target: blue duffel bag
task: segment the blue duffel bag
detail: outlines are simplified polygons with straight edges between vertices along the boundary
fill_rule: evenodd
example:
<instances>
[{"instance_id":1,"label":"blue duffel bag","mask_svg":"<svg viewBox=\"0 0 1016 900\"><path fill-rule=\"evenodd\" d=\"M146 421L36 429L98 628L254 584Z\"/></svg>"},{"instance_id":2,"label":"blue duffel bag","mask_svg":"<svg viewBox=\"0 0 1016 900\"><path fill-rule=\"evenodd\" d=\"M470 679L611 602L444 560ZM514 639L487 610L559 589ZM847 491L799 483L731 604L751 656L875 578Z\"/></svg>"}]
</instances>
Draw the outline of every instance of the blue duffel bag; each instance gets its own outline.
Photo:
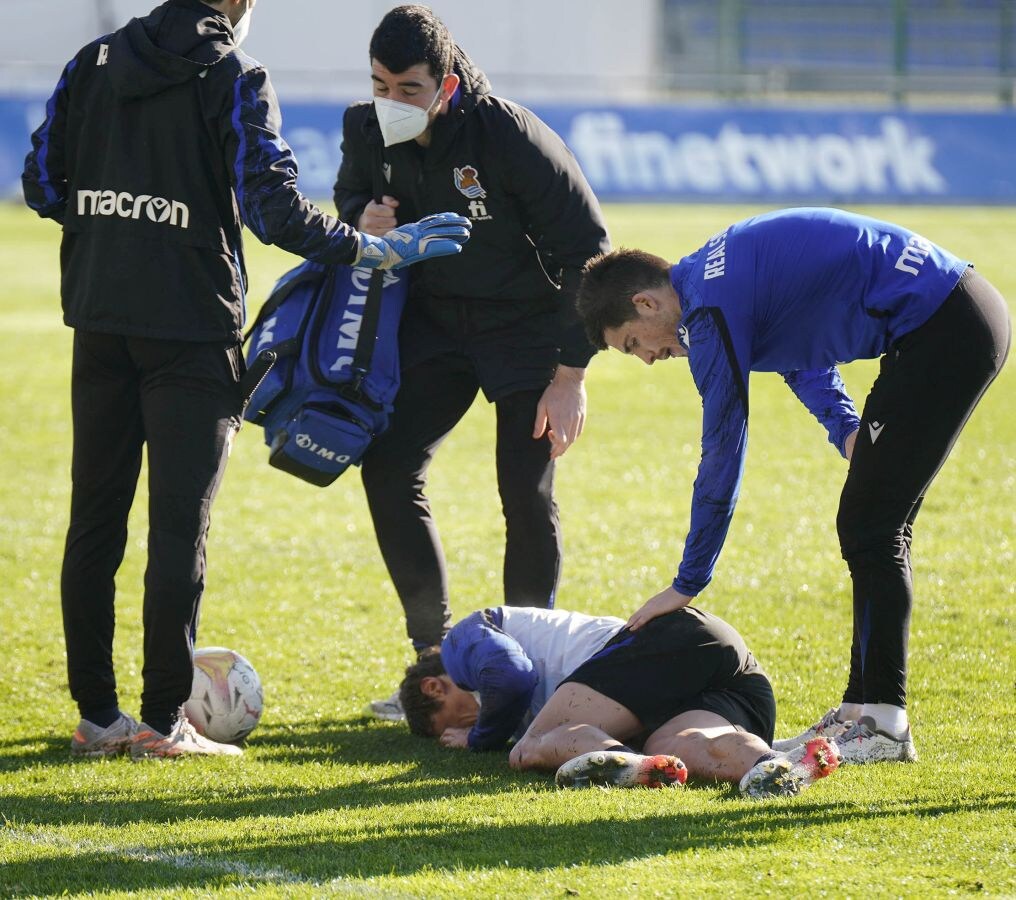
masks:
<instances>
[{"instance_id":1,"label":"blue duffel bag","mask_svg":"<svg viewBox=\"0 0 1016 900\"><path fill-rule=\"evenodd\" d=\"M406 272L305 263L281 276L245 339L250 343L244 419L263 427L271 465L316 485L328 486L351 465L358 465L372 440L386 428L399 385L398 329L409 285Z\"/></svg>"}]
</instances>

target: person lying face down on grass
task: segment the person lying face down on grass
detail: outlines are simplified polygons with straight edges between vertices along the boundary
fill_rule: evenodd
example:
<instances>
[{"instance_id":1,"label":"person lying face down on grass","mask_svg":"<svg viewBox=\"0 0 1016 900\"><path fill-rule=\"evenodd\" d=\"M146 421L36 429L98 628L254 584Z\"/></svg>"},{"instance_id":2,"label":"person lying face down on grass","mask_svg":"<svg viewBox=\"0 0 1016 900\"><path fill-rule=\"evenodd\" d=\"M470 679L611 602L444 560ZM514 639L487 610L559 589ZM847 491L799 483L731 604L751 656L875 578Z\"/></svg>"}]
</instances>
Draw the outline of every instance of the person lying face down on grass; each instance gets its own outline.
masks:
<instances>
[{"instance_id":1,"label":"person lying face down on grass","mask_svg":"<svg viewBox=\"0 0 1016 900\"><path fill-rule=\"evenodd\" d=\"M501 606L474 612L454 626L440 644L409 667L399 692L411 732L438 739L443 746L479 751L498 750L514 739L508 762L513 768L555 771L558 786L576 788L596 785L662 787L683 785L688 777L737 783L743 795L758 797L795 794L836 769L840 758L832 744L821 737L781 754L771 750L776 710L771 684L737 630L716 616L690 606L653 620L634 633L619 619L565 611Z\"/></svg>"}]
</instances>

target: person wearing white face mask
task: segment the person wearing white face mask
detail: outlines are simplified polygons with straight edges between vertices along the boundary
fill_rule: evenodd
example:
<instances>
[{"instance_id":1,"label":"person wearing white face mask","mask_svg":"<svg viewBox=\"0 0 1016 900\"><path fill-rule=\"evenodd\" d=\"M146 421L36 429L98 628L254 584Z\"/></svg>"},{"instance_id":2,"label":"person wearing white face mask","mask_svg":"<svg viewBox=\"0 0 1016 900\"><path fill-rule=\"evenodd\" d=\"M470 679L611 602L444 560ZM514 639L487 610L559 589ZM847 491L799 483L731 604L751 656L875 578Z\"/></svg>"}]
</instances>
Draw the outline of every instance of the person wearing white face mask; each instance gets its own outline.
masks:
<instances>
[{"instance_id":1,"label":"person wearing white face mask","mask_svg":"<svg viewBox=\"0 0 1016 900\"><path fill-rule=\"evenodd\" d=\"M264 67L237 49L248 32L257 0L172 0L87 45L66 65L26 160L23 182L26 202L41 215L64 225L61 254L64 321L75 330L72 375L73 458L71 516L62 571L62 598L70 690L82 717L70 744L73 756L101 757L129 751L134 758L165 758L188 754L237 755L241 750L197 736L181 709L191 689L193 641L204 584L205 548L212 503L223 476L230 438L239 424L246 280L241 229L244 224L262 241L325 264L357 263L376 268L400 267L426 257L457 252L468 236L470 222L455 215L402 226L397 235L364 235L319 210L296 190L297 163L281 136L278 104ZM112 661L115 575L125 552L127 520L146 444L148 449L150 520L144 606L144 661L140 724L120 710Z\"/></svg>"},{"instance_id":2,"label":"person wearing white face mask","mask_svg":"<svg viewBox=\"0 0 1016 900\"><path fill-rule=\"evenodd\" d=\"M235 9L227 9L227 14L231 17L234 46L238 48L243 44L249 34L252 16L252 11L256 0L244 0L244 9L239 18L233 21L232 14L235 13Z\"/></svg>"},{"instance_id":3,"label":"person wearing white face mask","mask_svg":"<svg viewBox=\"0 0 1016 900\"><path fill-rule=\"evenodd\" d=\"M401 222L444 208L460 212L474 223L470 244L456 260L428 262L414 270L400 335L402 379L390 430L373 445L363 462L362 475L380 548L406 614L407 632L417 652L440 641L451 621L443 553L424 490L426 470L439 444L466 412L480 389L496 409L496 467L506 527L503 585L507 605L552 607L561 567L561 530L552 486L556 461L580 435L585 415L584 370L594 352L576 321L574 298L581 265L610 244L599 206L577 163L558 136L526 108L492 95L486 77L457 45L430 8L413 5L392 9L376 28L369 46L373 102L353 104L344 116L343 159L334 190L341 218L372 234L381 234ZM396 697L371 703L371 712L385 718L401 717Z\"/></svg>"}]
</instances>

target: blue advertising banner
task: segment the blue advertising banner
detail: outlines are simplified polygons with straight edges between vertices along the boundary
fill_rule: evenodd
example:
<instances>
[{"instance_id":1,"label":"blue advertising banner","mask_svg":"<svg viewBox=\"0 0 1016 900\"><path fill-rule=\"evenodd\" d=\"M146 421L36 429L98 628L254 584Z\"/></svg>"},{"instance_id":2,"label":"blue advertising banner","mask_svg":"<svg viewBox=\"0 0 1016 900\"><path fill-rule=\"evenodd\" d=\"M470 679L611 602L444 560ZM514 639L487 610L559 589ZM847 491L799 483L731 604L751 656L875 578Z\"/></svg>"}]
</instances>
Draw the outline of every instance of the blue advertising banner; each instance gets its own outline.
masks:
<instances>
[{"instance_id":1,"label":"blue advertising banner","mask_svg":"<svg viewBox=\"0 0 1016 900\"><path fill-rule=\"evenodd\" d=\"M572 148L600 200L792 203L955 203L1016 204L1016 112L942 112L796 109L787 108L650 106L537 106L533 108ZM311 197L329 198L340 159L342 104L283 103L284 134L300 162L300 188ZM20 188L19 178L31 131L43 120L44 99L0 98L0 196L15 196Z\"/></svg>"}]
</instances>

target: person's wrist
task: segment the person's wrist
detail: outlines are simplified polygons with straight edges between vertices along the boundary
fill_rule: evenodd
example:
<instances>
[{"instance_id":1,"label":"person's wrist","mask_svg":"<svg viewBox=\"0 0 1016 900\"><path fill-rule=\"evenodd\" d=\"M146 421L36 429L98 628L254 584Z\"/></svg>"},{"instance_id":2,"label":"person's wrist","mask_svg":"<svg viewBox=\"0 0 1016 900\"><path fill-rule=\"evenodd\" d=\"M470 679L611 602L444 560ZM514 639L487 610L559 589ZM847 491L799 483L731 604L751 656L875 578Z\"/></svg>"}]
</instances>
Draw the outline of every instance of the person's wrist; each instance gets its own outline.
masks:
<instances>
[{"instance_id":1,"label":"person's wrist","mask_svg":"<svg viewBox=\"0 0 1016 900\"><path fill-rule=\"evenodd\" d=\"M584 380L586 372L585 368L570 366L562 363L557 366L555 373L555 380L570 381L580 385Z\"/></svg>"},{"instance_id":2,"label":"person's wrist","mask_svg":"<svg viewBox=\"0 0 1016 900\"><path fill-rule=\"evenodd\" d=\"M397 260L394 253L388 244L382 239L365 232L360 232L358 254L351 265L362 267L386 269L391 267Z\"/></svg>"}]
</instances>

